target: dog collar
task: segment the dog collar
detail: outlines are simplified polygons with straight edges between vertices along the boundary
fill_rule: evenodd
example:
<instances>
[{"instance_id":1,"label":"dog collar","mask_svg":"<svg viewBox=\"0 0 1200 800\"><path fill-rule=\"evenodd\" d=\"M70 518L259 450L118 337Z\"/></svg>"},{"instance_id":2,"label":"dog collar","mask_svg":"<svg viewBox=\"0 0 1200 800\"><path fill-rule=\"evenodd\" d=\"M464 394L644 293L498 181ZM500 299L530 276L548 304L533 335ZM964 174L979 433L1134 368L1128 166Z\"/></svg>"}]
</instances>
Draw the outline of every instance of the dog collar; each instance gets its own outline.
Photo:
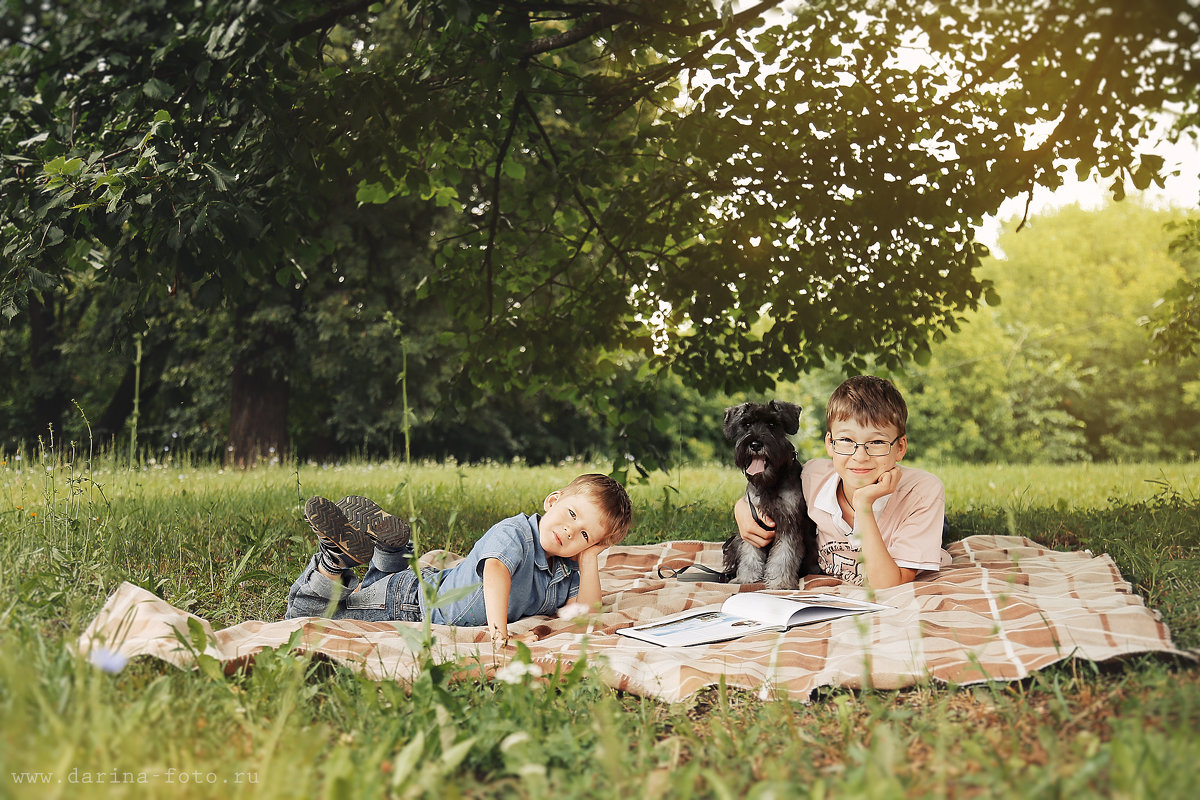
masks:
<instances>
[{"instance_id":1,"label":"dog collar","mask_svg":"<svg viewBox=\"0 0 1200 800\"><path fill-rule=\"evenodd\" d=\"M760 528L767 531L772 531L776 530L776 525L768 525L759 517L754 504L750 498L748 489L746 497L753 518Z\"/></svg>"}]
</instances>

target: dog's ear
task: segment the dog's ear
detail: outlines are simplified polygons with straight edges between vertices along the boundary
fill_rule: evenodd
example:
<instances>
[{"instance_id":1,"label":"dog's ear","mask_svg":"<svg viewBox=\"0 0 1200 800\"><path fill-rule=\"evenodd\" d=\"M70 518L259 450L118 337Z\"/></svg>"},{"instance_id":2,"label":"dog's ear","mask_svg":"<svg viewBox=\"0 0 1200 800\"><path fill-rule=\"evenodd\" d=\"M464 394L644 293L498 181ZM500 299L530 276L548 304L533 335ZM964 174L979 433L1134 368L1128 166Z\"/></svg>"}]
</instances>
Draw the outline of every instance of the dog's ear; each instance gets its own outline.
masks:
<instances>
[{"instance_id":1,"label":"dog's ear","mask_svg":"<svg viewBox=\"0 0 1200 800\"><path fill-rule=\"evenodd\" d=\"M785 432L790 435L798 433L800 415L802 410L801 406L790 402L785 401L771 400L770 405L773 410L779 414L781 420L784 424Z\"/></svg>"},{"instance_id":2,"label":"dog's ear","mask_svg":"<svg viewBox=\"0 0 1200 800\"><path fill-rule=\"evenodd\" d=\"M724 412L724 416L723 431L726 438L731 441L736 440L736 422L748 404L743 404L726 408Z\"/></svg>"}]
</instances>

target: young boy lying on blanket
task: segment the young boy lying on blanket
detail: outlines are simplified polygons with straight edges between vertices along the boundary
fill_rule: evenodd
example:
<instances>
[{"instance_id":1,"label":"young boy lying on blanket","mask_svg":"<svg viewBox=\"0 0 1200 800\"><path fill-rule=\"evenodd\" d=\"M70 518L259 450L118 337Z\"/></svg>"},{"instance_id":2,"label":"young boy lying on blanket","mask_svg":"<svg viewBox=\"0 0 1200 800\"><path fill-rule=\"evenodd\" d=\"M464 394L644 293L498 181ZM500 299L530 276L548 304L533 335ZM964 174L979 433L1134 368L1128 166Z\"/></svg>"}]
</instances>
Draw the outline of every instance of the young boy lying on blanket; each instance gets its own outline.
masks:
<instances>
[{"instance_id":1,"label":"young boy lying on blanket","mask_svg":"<svg viewBox=\"0 0 1200 800\"><path fill-rule=\"evenodd\" d=\"M883 589L912 581L919 572L938 570L951 559L941 548L944 522L944 487L937 477L922 470L899 466L907 450L907 408L904 399L891 382L871 375L848 378L833 392L827 405L825 444L829 459L814 459L803 465L802 482L808 513L817 526L818 563L823 572L849 582ZM742 539L759 548L768 545L775 534L762 526L774 527L774 521L759 514L761 527L744 496L735 504L734 516Z\"/></svg>"},{"instance_id":2,"label":"young boy lying on blanket","mask_svg":"<svg viewBox=\"0 0 1200 800\"><path fill-rule=\"evenodd\" d=\"M336 503L315 496L306 503L305 516L317 535L319 548L289 591L286 617L323 616L371 621L419 621L427 617L432 623L462 626L489 626L493 642L503 645L508 639L507 624L528 616L553 613L573 599L590 608L602 600L597 558L602 550L625 539L631 523L631 504L625 489L608 475L585 474L544 498L544 514L520 514L498 522L481 537L463 561L445 570L423 568L420 577L408 566L413 552L408 524L366 498L352 495ZM467 586L475 590L446 606L429 609L420 582L432 583L442 595ZM369 561L369 567L360 582L352 568Z\"/></svg>"}]
</instances>

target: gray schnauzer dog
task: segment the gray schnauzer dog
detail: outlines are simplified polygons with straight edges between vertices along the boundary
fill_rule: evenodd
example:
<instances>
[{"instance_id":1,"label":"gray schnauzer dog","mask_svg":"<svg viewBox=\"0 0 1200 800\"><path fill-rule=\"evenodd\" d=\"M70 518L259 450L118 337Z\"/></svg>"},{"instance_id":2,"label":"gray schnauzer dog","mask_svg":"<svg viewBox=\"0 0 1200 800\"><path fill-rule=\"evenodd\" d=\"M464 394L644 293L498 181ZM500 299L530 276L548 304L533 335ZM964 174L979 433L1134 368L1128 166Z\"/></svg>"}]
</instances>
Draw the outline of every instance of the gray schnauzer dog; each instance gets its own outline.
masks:
<instances>
[{"instance_id":1,"label":"gray schnauzer dog","mask_svg":"<svg viewBox=\"0 0 1200 800\"><path fill-rule=\"evenodd\" d=\"M735 446L735 462L748 478L747 498L754 517L765 530L772 530L759 518L764 515L773 520L775 536L767 547L757 548L734 533L723 545L725 575L740 583L765 583L768 589L795 589L803 575L816 572L816 526L808 516L801 483L801 468L793 445L787 436L798 432L801 407L793 403L772 400L767 404L747 403L725 409L724 434Z\"/></svg>"}]
</instances>

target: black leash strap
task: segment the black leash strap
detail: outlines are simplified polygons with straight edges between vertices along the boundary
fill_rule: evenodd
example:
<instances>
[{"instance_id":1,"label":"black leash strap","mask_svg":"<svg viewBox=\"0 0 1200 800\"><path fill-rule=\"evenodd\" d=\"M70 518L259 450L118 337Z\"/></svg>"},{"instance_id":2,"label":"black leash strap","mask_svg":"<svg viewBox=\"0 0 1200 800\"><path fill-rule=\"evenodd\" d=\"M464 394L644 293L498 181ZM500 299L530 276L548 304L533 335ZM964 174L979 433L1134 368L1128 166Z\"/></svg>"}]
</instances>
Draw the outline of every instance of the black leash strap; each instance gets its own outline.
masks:
<instances>
[{"instance_id":1,"label":"black leash strap","mask_svg":"<svg viewBox=\"0 0 1200 800\"><path fill-rule=\"evenodd\" d=\"M753 503L750 498L748 489L746 497L748 505L749 505L753 519L759 526L761 528L766 531L776 531L776 525L767 525L759 516Z\"/></svg>"},{"instance_id":2,"label":"black leash strap","mask_svg":"<svg viewBox=\"0 0 1200 800\"><path fill-rule=\"evenodd\" d=\"M658 577L666 579L674 578L681 581L698 582L703 581L723 583L729 582L730 576L724 572L718 571L700 564L692 563L677 569L668 567L658 567Z\"/></svg>"}]
</instances>

